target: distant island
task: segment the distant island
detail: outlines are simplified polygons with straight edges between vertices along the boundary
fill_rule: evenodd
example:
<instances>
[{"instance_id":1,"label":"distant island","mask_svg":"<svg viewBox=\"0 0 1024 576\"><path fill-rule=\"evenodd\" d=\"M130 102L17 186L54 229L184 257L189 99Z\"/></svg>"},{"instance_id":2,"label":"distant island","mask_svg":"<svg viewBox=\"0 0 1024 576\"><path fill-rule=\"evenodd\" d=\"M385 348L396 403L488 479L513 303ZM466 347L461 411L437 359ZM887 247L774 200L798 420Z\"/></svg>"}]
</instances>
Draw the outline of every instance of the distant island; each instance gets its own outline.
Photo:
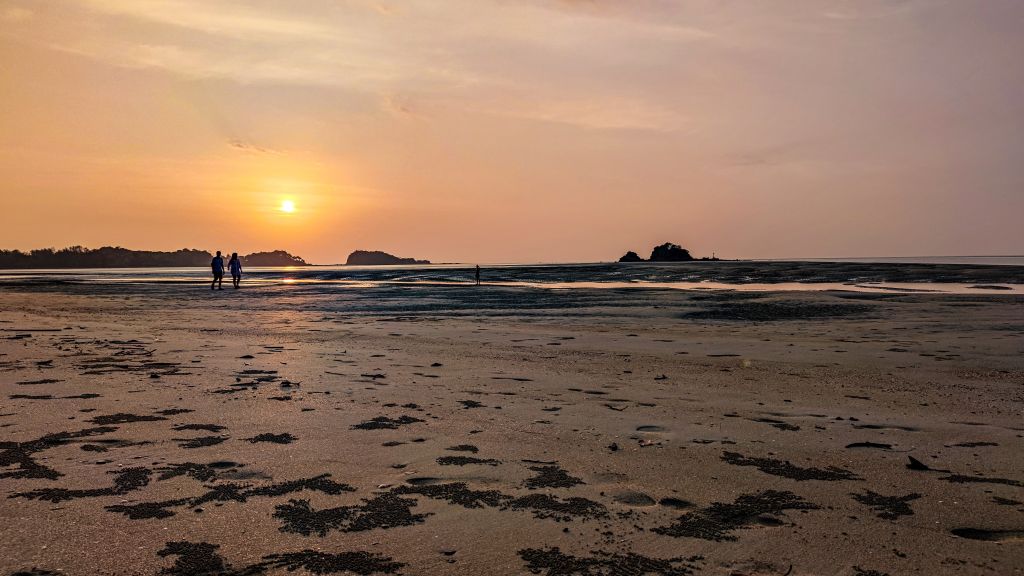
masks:
<instances>
[{"instance_id":1,"label":"distant island","mask_svg":"<svg viewBox=\"0 0 1024 576\"><path fill-rule=\"evenodd\" d=\"M252 266L256 267L265 266L309 266L309 264L300 257L291 254L286 251L280 250L266 252L259 252L240 257L242 261L243 266Z\"/></svg>"},{"instance_id":2,"label":"distant island","mask_svg":"<svg viewBox=\"0 0 1024 576\"><path fill-rule=\"evenodd\" d=\"M17 250L0 250L0 269L129 268L154 267L208 267L214 255L204 250L190 249L183 249L171 252L133 250L120 247L104 247L93 249L77 246L60 249L46 248L24 252ZM285 251L262 252L241 256L243 266L308 266L304 260Z\"/></svg>"},{"instance_id":3,"label":"distant island","mask_svg":"<svg viewBox=\"0 0 1024 576\"><path fill-rule=\"evenodd\" d=\"M617 260L620 262L630 263L631 262L685 262L697 260L690 253L687 249L683 248L679 245L671 243L665 243L653 248L650 258L645 260L635 252L629 251ZM716 261L720 259L713 257L704 257L699 260L710 261Z\"/></svg>"},{"instance_id":4,"label":"distant island","mask_svg":"<svg viewBox=\"0 0 1024 576\"><path fill-rule=\"evenodd\" d=\"M380 251L374 251L356 250L349 255L345 265L394 265L417 264L430 264L429 260L419 260L412 258L405 258L399 257Z\"/></svg>"}]
</instances>

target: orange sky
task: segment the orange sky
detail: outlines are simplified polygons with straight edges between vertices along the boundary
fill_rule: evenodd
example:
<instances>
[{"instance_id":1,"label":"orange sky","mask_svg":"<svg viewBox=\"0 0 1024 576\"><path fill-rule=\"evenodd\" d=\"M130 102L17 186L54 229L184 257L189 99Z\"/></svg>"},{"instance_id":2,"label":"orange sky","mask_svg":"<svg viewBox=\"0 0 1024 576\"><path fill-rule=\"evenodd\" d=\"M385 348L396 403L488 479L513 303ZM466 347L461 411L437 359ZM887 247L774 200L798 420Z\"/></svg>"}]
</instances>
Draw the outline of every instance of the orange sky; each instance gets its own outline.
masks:
<instances>
[{"instance_id":1,"label":"orange sky","mask_svg":"<svg viewBox=\"0 0 1024 576\"><path fill-rule=\"evenodd\" d=\"M679 242L697 254L758 258L893 255L1022 254L1024 245L1024 3L1017 0L795 0L775 2L723 2L719 0L297 0L293 2L189 0L0 0L0 248L120 245L143 249L203 248L242 252L283 248L318 263L340 262L353 249L378 249L436 261L507 262L607 260L666 241ZM296 204L291 215L276 209L287 198Z\"/></svg>"}]
</instances>

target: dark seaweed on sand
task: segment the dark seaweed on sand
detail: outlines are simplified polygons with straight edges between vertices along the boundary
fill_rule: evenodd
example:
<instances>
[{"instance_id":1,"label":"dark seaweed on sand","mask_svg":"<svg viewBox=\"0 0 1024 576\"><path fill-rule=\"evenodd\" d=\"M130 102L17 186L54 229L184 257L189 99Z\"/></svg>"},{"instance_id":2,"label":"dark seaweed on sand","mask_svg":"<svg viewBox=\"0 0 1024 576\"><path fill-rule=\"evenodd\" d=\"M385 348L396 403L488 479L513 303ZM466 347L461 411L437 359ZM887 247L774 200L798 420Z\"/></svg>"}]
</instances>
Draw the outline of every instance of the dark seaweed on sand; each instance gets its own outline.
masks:
<instances>
[{"instance_id":1,"label":"dark seaweed on sand","mask_svg":"<svg viewBox=\"0 0 1024 576\"><path fill-rule=\"evenodd\" d=\"M165 409L157 411L156 413L165 416L169 416L192 412L195 410L180 408L172 408L170 409Z\"/></svg>"},{"instance_id":2,"label":"dark seaweed on sand","mask_svg":"<svg viewBox=\"0 0 1024 576\"><path fill-rule=\"evenodd\" d=\"M176 514L168 508L178 507L186 505L190 502L189 498L156 502L146 502L135 504L127 504L109 505L104 508L109 511L123 514L130 519L134 520L149 519L160 519L170 517Z\"/></svg>"},{"instance_id":3,"label":"dark seaweed on sand","mask_svg":"<svg viewBox=\"0 0 1024 576\"><path fill-rule=\"evenodd\" d=\"M193 449L212 446L223 443L229 438L222 436L207 436L191 439L174 439L179 442L178 446L187 449Z\"/></svg>"},{"instance_id":4,"label":"dark seaweed on sand","mask_svg":"<svg viewBox=\"0 0 1024 576\"><path fill-rule=\"evenodd\" d=\"M406 415L403 415L395 419L384 416L375 417L370 420L351 426L351 429L366 430L389 429L396 429L403 425L424 422L423 420Z\"/></svg>"},{"instance_id":5,"label":"dark seaweed on sand","mask_svg":"<svg viewBox=\"0 0 1024 576\"><path fill-rule=\"evenodd\" d=\"M174 565L168 568L163 568L159 573L170 576L231 576L247 573L232 571L224 558L217 553L218 545L207 543L195 543L183 541L167 542L164 548L158 551L157 555L161 557L174 556L175 560Z\"/></svg>"},{"instance_id":6,"label":"dark seaweed on sand","mask_svg":"<svg viewBox=\"0 0 1024 576\"><path fill-rule=\"evenodd\" d=\"M854 473L844 469L830 466L823 468L805 468L794 465L787 461L768 458L746 457L741 454L727 451L723 453L721 460L736 466L752 466L765 473L777 476L793 479L798 481L813 480L832 481L853 480L858 478Z\"/></svg>"},{"instance_id":7,"label":"dark seaweed on sand","mask_svg":"<svg viewBox=\"0 0 1024 576\"><path fill-rule=\"evenodd\" d=\"M909 502L921 498L921 494L913 493L903 496L885 496L866 489L864 494L851 494L852 497L859 502L873 508L879 518L894 520L901 516L914 514L910 506Z\"/></svg>"},{"instance_id":8,"label":"dark seaweed on sand","mask_svg":"<svg viewBox=\"0 0 1024 576\"><path fill-rule=\"evenodd\" d=\"M874 309L870 306L858 304L830 304L783 301L772 302L743 301L723 303L709 309L693 311L683 314L680 318L689 319L758 321L781 321L826 319L864 315Z\"/></svg>"},{"instance_id":9,"label":"dark seaweed on sand","mask_svg":"<svg viewBox=\"0 0 1024 576\"><path fill-rule=\"evenodd\" d=\"M868 569L864 569L858 566L854 566L853 569L854 571L853 576L889 576L889 574L875 570Z\"/></svg>"},{"instance_id":10,"label":"dark seaweed on sand","mask_svg":"<svg viewBox=\"0 0 1024 576\"><path fill-rule=\"evenodd\" d=\"M177 464L170 464L166 466L155 469L162 474L157 478L160 480L166 480L180 476L185 475L200 481L208 481L214 478L217 474L216 469L206 464L201 464L188 462Z\"/></svg>"},{"instance_id":11,"label":"dark seaweed on sand","mask_svg":"<svg viewBox=\"0 0 1024 576\"><path fill-rule=\"evenodd\" d=\"M954 474L939 479L944 480L953 483L984 483L1001 484L1019 487L1024 487L1024 484L1017 480L1002 478L995 478L979 476L970 476L958 474Z\"/></svg>"},{"instance_id":12,"label":"dark seaweed on sand","mask_svg":"<svg viewBox=\"0 0 1024 576\"><path fill-rule=\"evenodd\" d=\"M197 430L212 432L219 432L226 429L226 427L215 424L181 424L173 427L173 430L178 431L199 431Z\"/></svg>"},{"instance_id":13,"label":"dark seaweed on sand","mask_svg":"<svg viewBox=\"0 0 1024 576\"><path fill-rule=\"evenodd\" d=\"M515 510L530 510L537 519L553 519L559 521L569 521L575 518L599 518L607 516L607 510L602 504L580 497L572 497L562 500L557 497L546 494L531 494L514 499L504 507Z\"/></svg>"},{"instance_id":14,"label":"dark seaweed on sand","mask_svg":"<svg viewBox=\"0 0 1024 576\"><path fill-rule=\"evenodd\" d=\"M106 425L130 423L137 422L166 420L167 418L162 416L146 415L139 415L124 413L115 413L117 414L97 416L88 421L100 425Z\"/></svg>"},{"instance_id":15,"label":"dark seaweed on sand","mask_svg":"<svg viewBox=\"0 0 1024 576\"><path fill-rule=\"evenodd\" d=\"M501 464L501 461L494 459L486 459L464 456L445 456L435 459L439 465L449 465L460 466L476 464L495 466Z\"/></svg>"},{"instance_id":16,"label":"dark seaweed on sand","mask_svg":"<svg viewBox=\"0 0 1024 576\"><path fill-rule=\"evenodd\" d=\"M465 483L432 484L420 486L399 486L392 491L397 494L411 494L420 495L435 499L445 500L451 503L467 508L500 507L512 498L495 490L480 491L469 489Z\"/></svg>"},{"instance_id":17,"label":"dark seaweed on sand","mask_svg":"<svg viewBox=\"0 0 1024 576\"><path fill-rule=\"evenodd\" d=\"M417 504L414 499L402 498L391 491L370 499L364 499L362 505L346 506L317 510L313 509L308 500L291 500L287 503L278 505L273 516L283 521L279 531L301 534L307 536L316 534L322 537L332 530L338 530L344 532L356 532L377 529L385 529L422 523L429 514L413 514L410 509Z\"/></svg>"},{"instance_id":18,"label":"dark seaweed on sand","mask_svg":"<svg viewBox=\"0 0 1024 576\"><path fill-rule=\"evenodd\" d=\"M685 576L693 574L701 567L697 565L704 559L700 556L685 558L680 557L665 559L652 558L630 552L625 554L602 551L595 551L593 556L583 557L562 553L558 547L544 549L529 548L517 551L531 573L552 576Z\"/></svg>"},{"instance_id":19,"label":"dark seaweed on sand","mask_svg":"<svg viewBox=\"0 0 1024 576\"><path fill-rule=\"evenodd\" d=\"M262 561L257 566L264 568L284 568L290 572L303 569L313 574L326 574L346 572L361 575L369 575L378 573L389 574L397 573L405 564L382 555L363 551L351 552L343 552L335 554L321 552L307 549L300 552L294 552L264 556Z\"/></svg>"},{"instance_id":20,"label":"dark seaweed on sand","mask_svg":"<svg viewBox=\"0 0 1024 576\"><path fill-rule=\"evenodd\" d=\"M160 570L160 574L171 576L253 576L264 574L271 569L284 569L290 572L302 569L312 574L352 573L362 575L397 573L405 564L379 554L362 551L327 553L307 549L297 552L288 552L263 556L261 561L243 568L233 569L218 552L219 545L202 542L198 543L180 541L167 543L157 554L161 557L175 556L174 566Z\"/></svg>"},{"instance_id":21,"label":"dark seaweed on sand","mask_svg":"<svg viewBox=\"0 0 1024 576\"><path fill-rule=\"evenodd\" d=\"M445 449L451 451L476 453L480 450L475 446L467 444L459 444L461 445L452 446Z\"/></svg>"},{"instance_id":22,"label":"dark seaweed on sand","mask_svg":"<svg viewBox=\"0 0 1024 576\"><path fill-rule=\"evenodd\" d=\"M671 525L652 529L656 533L676 537L686 537L717 541L736 541L737 537L731 534L734 530L747 528L759 522L762 517L776 518L788 510L811 510L819 507L788 491L767 490L754 494L741 495L731 504L717 502L708 507L691 512L680 517Z\"/></svg>"},{"instance_id":23,"label":"dark seaweed on sand","mask_svg":"<svg viewBox=\"0 0 1024 576\"><path fill-rule=\"evenodd\" d=\"M106 510L123 514L132 519L165 518L175 514L170 508L185 506L196 507L209 502L247 502L250 497L274 497L306 490L332 495L355 491L355 487L331 480L329 473L314 477L276 483L265 486L254 487L232 483L226 483L207 486L207 492L197 497L135 504L123 504L107 506ZM167 479L182 475L187 475L199 480L210 479L206 476L216 473L211 466L186 463L181 465L173 465L158 479Z\"/></svg>"},{"instance_id":24,"label":"dark seaweed on sand","mask_svg":"<svg viewBox=\"0 0 1024 576\"><path fill-rule=\"evenodd\" d=\"M585 483L581 479L571 476L563 469L556 465L547 465L543 466L533 466L528 468L538 474L526 480L525 485L528 489L547 488L566 488Z\"/></svg>"},{"instance_id":25,"label":"dark seaweed on sand","mask_svg":"<svg viewBox=\"0 0 1024 576\"><path fill-rule=\"evenodd\" d=\"M114 472L115 478L112 486L103 488L87 489L44 488L25 492L14 493L10 498L24 498L32 500L42 500L57 503L72 499L125 494L142 488L149 484L152 471L142 467L133 467Z\"/></svg>"},{"instance_id":26,"label":"dark seaweed on sand","mask_svg":"<svg viewBox=\"0 0 1024 576\"><path fill-rule=\"evenodd\" d=\"M583 498L573 497L562 500L557 497L545 494L531 494L519 497L508 495L495 490L472 490L464 483L432 484L417 486L403 486L392 489L391 493L406 495L420 495L435 499L445 500L450 503L472 509L490 507L502 510L516 510L531 511L536 518L566 521L576 518L598 518L607 516L607 510L602 504Z\"/></svg>"},{"instance_id":27,"label":"dark seaweed on sand","mask_svg":"<svg viewBox=\"0 0 1024 576\"><path fill-rule=\"evenodd\" d=\"M800 431L800 426L788 423L780 420L768 418L758 418L753 420L753 421L767 424L780 430L787 431Z\"/></svg>"},{"instance_id":28,"label":"dark seaweed on sand","mask_svg":"<svg viewBox=\"0 0 1024 576\"><path fill-rule=\"evenodd\" d=\"M50 433L34 440L22 442L0 442L0 468L17 467L17 469L0 472L0 478L38 478L54 480L63 475L59 472L37 462L32 455L48 449L66 444L74 440L105 434L116 431L117 427L107 426L101 426L70 432Z\"/></svg>"},{"instance_id":29,"label":"dark seaweed on sand","mask_svg":"<svg viewBox=\"0 0 1024 576\"><path fill-rule=\"evenodd\" d=\"M323 474L315 477L277 483L266 486L253 488L247 492L245 496L278 496L304 490L315 491L330 495L336 495L346 492L354 492L356 488L344 483L340 483L330 479L330 474Z\"/></svg>"},{"instance_id":30,"label":"dark seaweed on sand","mask_svg":"<svg viewBox=\"0 0 1024 576\"><path fill-rule=\"evenodd\" d=\"M289 444L296 440L296 437L289 433L276 434L270 433L263 433L248 439L247 440L251 443L267 442L279 444Z\"/></svg>"}]
</instances>

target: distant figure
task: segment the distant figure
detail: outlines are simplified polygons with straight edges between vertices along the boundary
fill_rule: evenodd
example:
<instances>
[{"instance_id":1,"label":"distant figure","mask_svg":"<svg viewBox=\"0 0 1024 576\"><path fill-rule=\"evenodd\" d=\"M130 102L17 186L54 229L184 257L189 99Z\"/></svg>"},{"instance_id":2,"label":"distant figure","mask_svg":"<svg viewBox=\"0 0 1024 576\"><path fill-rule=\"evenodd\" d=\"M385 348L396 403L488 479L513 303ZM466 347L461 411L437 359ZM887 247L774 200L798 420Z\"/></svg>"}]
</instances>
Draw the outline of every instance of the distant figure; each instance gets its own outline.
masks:
<instances>
[{"instance_id":1,"label":"distant figure","mask_svg":"<svg viewBox=\"0 0 1024 576\"><path fill-rule=\"evenodd\" d=\"M213 275L213 281L211 284L211 289L212 291L216 285L218 289L222 290L222 283L224 272L224 262L220 251L216 251L216 255L212 260L211 264Z\"/></svg>"},{"instance_id":2,"label":"distant figure","mask_svg":"<svg viewBox=\"0 0 1024 576\"><path fill-rule=\"evenodd\" d=\"M480 276L481 272L480 267L479 265L476 265L475 272L475 281L476 285L480 285Z\"/></svg>"},{"instance_id":3,"label":"distant figure","mask_svg":"<svg viewBox=\"0 0 1024 576\"><path fill-rule=\"evenodd\" d=\"M239 288L241 278L242 270L241 264L237 254L233 252L228 265L232 278L232 282L235 289Z\"/></svg>"}]
</instances>

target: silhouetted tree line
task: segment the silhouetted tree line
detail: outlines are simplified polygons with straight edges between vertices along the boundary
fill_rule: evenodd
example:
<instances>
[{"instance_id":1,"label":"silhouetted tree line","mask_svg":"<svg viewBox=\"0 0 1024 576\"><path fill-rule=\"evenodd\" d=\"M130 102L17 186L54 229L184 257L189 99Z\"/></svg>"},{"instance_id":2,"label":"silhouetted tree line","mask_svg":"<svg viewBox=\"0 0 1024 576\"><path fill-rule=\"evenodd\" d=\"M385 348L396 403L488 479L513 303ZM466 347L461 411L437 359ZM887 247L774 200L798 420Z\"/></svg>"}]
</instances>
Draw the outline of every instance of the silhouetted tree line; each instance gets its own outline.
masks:
<instances>
[{"instance_id":1,"label":"silhouetted tree line","mask_svg":"<svg viewBox=\"0 0 1024 576\"><path fill-rule=\"evenodd\" d=\"M213 256L210 252L193 249L183 249L172 252L148 251L132 250L120 247L106 247L91 249L79 246L60 249L46 248L24 252L17 250L0 250L0 268L7 269L76 268L124 268L147 267L202 267L209 266ZM260 252L241 257L244 266L303 266L308 265L304 260L285 251Z\"/></svg>"},{"instance_id":2,"label":"silhouetted tree line","mask_svg":"<svg viewBox=\"0 0 1024 576\"><path fill-rule=\"evenodd\" d=\"M307 266L309 264L299 257L282 250L278 250L267 252L259 252L240 257L244 266Z\"/></svg>"}]
</instances>

